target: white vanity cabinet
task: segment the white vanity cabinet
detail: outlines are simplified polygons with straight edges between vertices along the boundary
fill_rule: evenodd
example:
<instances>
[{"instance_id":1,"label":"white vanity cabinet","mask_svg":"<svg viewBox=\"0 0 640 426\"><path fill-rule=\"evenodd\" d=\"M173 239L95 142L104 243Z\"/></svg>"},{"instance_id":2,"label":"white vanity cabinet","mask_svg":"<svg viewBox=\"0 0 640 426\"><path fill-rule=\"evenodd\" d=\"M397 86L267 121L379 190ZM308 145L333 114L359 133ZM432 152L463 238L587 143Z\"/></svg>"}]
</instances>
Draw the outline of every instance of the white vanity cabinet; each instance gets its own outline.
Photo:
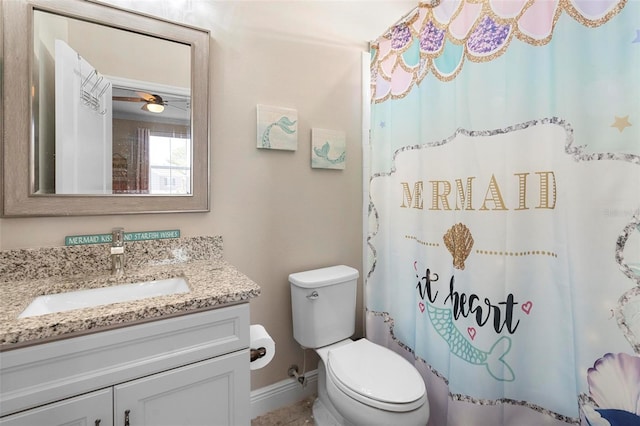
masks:
<instances>
[{"instance_id":1,"label":"white vanity cabinet","mask_svg":"<svg viewBox=\"0 0 640 426\"><path fill-rule=\"evenodd\" d=\"M119 385L114 388L115 426L140 425L154 426L159 425L190 425L194 426L215 425L230 425L243 424L238 417L246 415L249 408L247 395L243 395L242 386L238 387L236 375L240 369L249 373L247 362L248 354L243 351L242 355L232 354L205 361ZM249 424L248 418L245 424Z\"/></svg>"},{"instance_id":2,"label":"white vanity cabinet","mask_svg":"<svg viewBox=\"0 0 640 426\"><path fill-rule=\"evenodd\" d=\"M79 425L98 426L161 426L250 425L249 305L245 303L86 335L17 349L0 352L0 426Z\"/></svg>"},{"instance_id":3,"label":"white vanity cabinet","mask_svg":"<svg viewBox=\"0 0 640 426\"><path fill-rule=\"evenodd\" d=\"M112 395L112 390L109 388L53 403L40 407L32 409L0 419L0 425L5 426L63 426L72 425L101 426L113 424Z\"/></svg>"}]
</instances>

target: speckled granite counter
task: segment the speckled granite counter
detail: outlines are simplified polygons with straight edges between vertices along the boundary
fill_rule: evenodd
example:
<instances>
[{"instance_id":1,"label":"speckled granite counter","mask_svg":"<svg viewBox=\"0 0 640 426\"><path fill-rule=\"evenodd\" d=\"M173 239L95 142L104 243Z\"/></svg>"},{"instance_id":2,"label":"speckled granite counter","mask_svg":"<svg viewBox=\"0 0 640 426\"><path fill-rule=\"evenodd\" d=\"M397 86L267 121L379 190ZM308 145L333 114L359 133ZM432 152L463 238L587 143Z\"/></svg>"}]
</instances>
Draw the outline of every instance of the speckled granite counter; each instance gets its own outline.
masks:
<instances>
[{"instance_id":1,"label":"speckled granite counter","mask_svg":"<svg viewBox=\"0 0 640 426\"><path fill-rule=\"evenodd\" d=\"M96 245L0 251L0 351L29 344L91 331L132 324L137 322L243 302L260 294L259 286L228 263L222 259L222 237L193 237L125 243L127 265L124 275L117 277L110 275L109 245ZM35 297L46 294L169 278L184 277L190 288L190 292L133 301L25 318L17 317Z\"/></svg>"}]
</instances>

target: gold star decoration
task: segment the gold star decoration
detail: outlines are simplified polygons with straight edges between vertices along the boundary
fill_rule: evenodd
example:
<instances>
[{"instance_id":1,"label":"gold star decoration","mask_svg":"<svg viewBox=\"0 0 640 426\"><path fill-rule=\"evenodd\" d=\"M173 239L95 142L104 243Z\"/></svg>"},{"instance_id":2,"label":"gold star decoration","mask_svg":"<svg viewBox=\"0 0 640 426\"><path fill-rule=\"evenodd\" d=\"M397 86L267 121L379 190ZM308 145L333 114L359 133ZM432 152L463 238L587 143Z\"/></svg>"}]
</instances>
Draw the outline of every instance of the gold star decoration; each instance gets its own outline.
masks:
<instances>
[{"instance_id":1,"label":"gold star decoration","mask_svg":"<svg viewBox=\"0 0 640 426\"><path fill-rule=\"evenodd\" d=\"M615 118L615 122L610 126L617 128L621 133L626 127L630 127L632 124L631 124L628 119L629 117L628 115L623 117L614 116Z\"/></svg>"}]
</instances>

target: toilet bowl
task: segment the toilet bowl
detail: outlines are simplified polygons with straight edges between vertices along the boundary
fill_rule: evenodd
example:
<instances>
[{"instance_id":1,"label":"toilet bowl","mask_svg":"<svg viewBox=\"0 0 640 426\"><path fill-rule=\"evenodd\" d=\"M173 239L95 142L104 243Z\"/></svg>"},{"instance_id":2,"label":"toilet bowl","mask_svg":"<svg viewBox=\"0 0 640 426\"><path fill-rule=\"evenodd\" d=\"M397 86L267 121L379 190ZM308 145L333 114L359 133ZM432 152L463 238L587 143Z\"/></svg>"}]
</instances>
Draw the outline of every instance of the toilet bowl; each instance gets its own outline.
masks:
<instances>
[{"instance_id":1,"label":"toilet bowl","mask_svg":"<svg viewBox=\"0 0 640 426\"><path fill-rule=\"evenodd\" d=\"M321 359L318 370L319 380L318 384L319 390L318 403L314 405L314 417L318 426L331 425L383 425L424 426L429 418L429 408L424 381L416 369L407 361L395 352L364 339L355 341L347 340L326 347L315 349ZM320 412L324 407L332 417Z\"/></svg>"},{"instance_id":2,"label":"toilet bowl","mask_svg":"<svg viewBox=\"0 0 640 426\"><path fill-rule=\"evenodd\" d=\"M303 347L315 349L320 358L318 366L318 397L313 406L314 420L318 426L333 425L355 426L384 425L426 425L429 417L429 406L425 384L419 372L405 359L389 349L364 339L351 340L355 327L356 287L358 271L347 266L339 265L290 275L294 337Z\"/></svg>"}]
</instances>

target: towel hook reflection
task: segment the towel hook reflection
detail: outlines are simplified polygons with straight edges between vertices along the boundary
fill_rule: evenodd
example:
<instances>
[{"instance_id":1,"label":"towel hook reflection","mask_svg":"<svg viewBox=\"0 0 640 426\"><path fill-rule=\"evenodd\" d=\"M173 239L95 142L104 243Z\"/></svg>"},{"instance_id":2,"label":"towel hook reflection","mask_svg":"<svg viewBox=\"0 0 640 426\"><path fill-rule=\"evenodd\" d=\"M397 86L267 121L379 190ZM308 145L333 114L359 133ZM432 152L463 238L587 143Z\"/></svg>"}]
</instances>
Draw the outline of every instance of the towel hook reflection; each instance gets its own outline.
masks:
<instances>
[{"instance_id":1,"label":"towel hook reflection","mask_svg":"<svg viewBox=\"0 0 640 426\"><path fill-rule=\"evenodd\" d=\"M107 108L105 96L105 92L109 89L111 83L101 75L97 70L90 67L91 71L84 75L82 68L83 58L77 53L78 61L78 71L80 79L80 99L82 104L96 112L102 115L106 114Z\"/></svg>"}]
</instances>

